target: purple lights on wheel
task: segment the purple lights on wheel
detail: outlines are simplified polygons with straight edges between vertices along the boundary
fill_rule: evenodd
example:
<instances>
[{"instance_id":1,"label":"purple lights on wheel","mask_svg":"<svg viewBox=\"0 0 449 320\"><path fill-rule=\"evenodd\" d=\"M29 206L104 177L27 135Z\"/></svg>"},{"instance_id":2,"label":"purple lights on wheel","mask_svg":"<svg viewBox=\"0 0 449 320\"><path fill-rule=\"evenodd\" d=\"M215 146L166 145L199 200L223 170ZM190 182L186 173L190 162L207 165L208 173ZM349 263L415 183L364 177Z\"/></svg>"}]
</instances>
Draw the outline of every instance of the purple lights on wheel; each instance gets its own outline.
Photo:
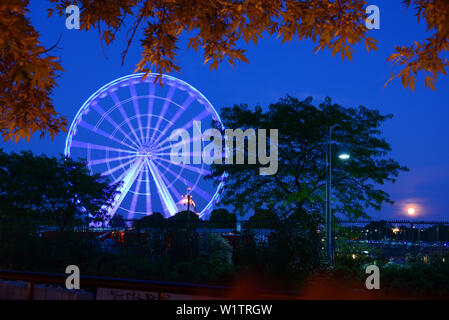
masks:
<instances>
[{"instance_id":1,"label":"purple lights on wheel","mask_svg":"<svg viewBox=\"0 0 449 320\"><path fill-rule=\"evenodd\" d=\"M175 163L170 160L171 142L169 138L172 131L180 128L191 130L194 121L200 121L206 127L211 127L213 122L217 123L222 127L221 119L210 102L197 90L185 82L167 75L162 75L162 86L154 82L155 73L141 82L142 73L127 76L114 80L97 91L85 102L76 115L70 127L65 146L65 155L77 159L85 159L91 173L99 173L108 178L113 183L123 181L114 203L109 212L110 216L118 214L127 219L136 219L155 212L160 212L169 217L186 208L181 207L180 203L187 189L195 202L197 212L201 218L209 214L218 198L223 185L223 180L216 187L212 180L207 180L203 177L209 173L209 165L204 163L198 164Z\"/></svg>"}]
</instances>

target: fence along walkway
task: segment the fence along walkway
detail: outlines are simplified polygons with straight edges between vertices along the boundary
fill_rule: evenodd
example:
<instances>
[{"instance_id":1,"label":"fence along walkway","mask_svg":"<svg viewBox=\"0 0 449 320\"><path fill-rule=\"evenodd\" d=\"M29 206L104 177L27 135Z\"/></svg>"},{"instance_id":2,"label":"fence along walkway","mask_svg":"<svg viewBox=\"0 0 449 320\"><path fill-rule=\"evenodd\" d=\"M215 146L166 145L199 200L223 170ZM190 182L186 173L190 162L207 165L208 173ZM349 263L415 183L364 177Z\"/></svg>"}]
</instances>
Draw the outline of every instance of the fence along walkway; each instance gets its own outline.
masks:
<instances>
[{"instance_id":1,"label":"fence along walkway","mask_svg":"<svg viewBox=\"0 0 449 320\"><path fill-rule=\"evenodd\" d=\"M92 289L106 288L126 290L133 290L156 293L154 298L158 300L164 300L168 294L174 294L178 296L181 301L182 296L192 296L191 300L196 297L200 299L208 298L213 299L222 299L239 298L235 288L223 286L206 285L145 280L126 279L85 276L80 276L81 289L89 288ZM41 273L5 270L0 270L0 279L6 280L23 281L27 282L27 298L32 301L35 297L35 290L36 284L46 284L57 285L65 288L65 282L68 275L66 274ZM251 298L264 299L295 299L296 293L292 292L263 290L252 294Z\"/></svg>"}]
</instances>

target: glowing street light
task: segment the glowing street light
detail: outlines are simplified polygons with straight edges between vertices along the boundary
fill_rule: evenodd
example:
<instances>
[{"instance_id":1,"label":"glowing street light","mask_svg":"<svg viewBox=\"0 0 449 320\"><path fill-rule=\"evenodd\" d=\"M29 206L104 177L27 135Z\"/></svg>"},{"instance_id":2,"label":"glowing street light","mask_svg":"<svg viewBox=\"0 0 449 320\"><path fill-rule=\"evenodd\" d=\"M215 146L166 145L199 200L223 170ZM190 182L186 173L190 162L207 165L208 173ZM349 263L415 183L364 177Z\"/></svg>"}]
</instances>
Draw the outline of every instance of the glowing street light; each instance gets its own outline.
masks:
<instances>
[{"instance_id":1,"label":"glowing street light","mask_svg":"<svg viewBox=\"0 0 449 320\"><path fill-rule=\"evenodd\" d=\"M332 168L332 130L340 125L336 124L328 128L328 135L326 157L326 187L325 216L326 238L327 252L329 265L332 266L334 261L334 252L332 236L332 224L331 201L331 190ZM338 155L338 158L342 160L346 160L350 158L350 155L346 148L343 148Z\"/></svg>"},{"instance_id":2,"label":"glowing street light","mask_svg":"<svg viewBox=\"0 0 449 320\"><path fill-rule=\"evenodd\" d=\"M348 160L350 158L350 154L347 148L345 146L340 152L338 156L339 159L344 160Z\"/></svg>"},{"instance_id":3,"label":"glowing street light","mask_svg":"<svg viewBox=\"0 0 449 320\"><path fill-rule=\"evenodd\" d=\"M348 154L340 154L338 157L343 160L346 160L350 158L350 155Z\"/></svg>"}]
</instances>

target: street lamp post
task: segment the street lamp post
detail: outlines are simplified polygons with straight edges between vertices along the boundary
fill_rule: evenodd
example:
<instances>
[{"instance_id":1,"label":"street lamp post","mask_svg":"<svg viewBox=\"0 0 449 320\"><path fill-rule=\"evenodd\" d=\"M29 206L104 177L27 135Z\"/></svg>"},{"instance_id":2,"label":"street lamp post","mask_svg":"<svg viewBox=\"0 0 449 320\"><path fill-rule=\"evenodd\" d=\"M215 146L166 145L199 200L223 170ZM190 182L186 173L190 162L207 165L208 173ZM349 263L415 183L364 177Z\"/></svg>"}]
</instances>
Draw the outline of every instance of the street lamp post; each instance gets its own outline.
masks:
<instances>
[{"instance_id":1,"label":"street lamp post","mask_svg":"<svg viewBox=\"0 0 449 320\"><path fill-rule=\"evenodd\" d=\"M328 128L328 135L326 155L326 189L325 212L325 221L326 243L326 248L329 266L333 266L334 262L334 246L333 244L334 240L332 234L332 223L331 200L332 176L332 132L335 127L340 125L336 124ZM348 152L344 152L339 154L339 158L343 160L347 160L350 156Z\"/></svg>"},{"instance_id":2,"label":"street lamp post","mask_svg":"<svg viewBox=\"0 0 449 320\"><path fill-rule=\"evenodd\" d=\"M191 188L189 186L187 189L188 194L187 192L187 224L189 231L190 229L190 207L191 197L192 197L190 193Z\"/></svg>"}]
</instances>

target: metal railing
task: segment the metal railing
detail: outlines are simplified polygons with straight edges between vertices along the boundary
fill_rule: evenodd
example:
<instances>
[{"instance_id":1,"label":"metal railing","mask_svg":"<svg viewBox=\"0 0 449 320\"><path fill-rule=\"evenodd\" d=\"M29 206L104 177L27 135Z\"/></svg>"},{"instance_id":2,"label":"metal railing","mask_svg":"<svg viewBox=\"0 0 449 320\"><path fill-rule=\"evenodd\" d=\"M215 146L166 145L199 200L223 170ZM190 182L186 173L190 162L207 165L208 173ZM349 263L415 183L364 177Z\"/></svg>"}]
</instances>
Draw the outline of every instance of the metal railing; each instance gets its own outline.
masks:
<instances>
[{"instance_id":1,"label":"metal railing","mask_svg":"<svg viewBox=\"0 0 449 320\"><path fill-rule=\"evenodd\" d=\"M134 290L152 292L157 292L158 300L164 300L164 293L178 294L182 294L194 296L228 299L235 297L236 292L236 288L221 286L197 284L143 280L85 276L80 276L80 283L83 288L109 288L127 290ZM48 284L65 286L65 282L67 278L68 274L43 273L7 270L0 270L0 279L18 281L24 281L28 283L28 300L34 300L34 290L36 284ZM265 290L261 290L251 296L251 299L294 299L297 294L292 292Z\"/></svg>"},{"instance_id":2,"label":"metal railing","mask_svg":"<svg viewBox=\"0 0 449 320\"><path fill-rule=\"evenodd\" d=\"M449 221L436 221L428 220L430 221L422 220L405 220L401 219L381 220L371 220L367 219L363 220L354 220L336 219L336 222L348 224L366 224L383 222L391 224L396 224L400 223L404 224L425 225L435 225L439 224L442 225L449 225Z\"/></svg>"}]
</instances>

